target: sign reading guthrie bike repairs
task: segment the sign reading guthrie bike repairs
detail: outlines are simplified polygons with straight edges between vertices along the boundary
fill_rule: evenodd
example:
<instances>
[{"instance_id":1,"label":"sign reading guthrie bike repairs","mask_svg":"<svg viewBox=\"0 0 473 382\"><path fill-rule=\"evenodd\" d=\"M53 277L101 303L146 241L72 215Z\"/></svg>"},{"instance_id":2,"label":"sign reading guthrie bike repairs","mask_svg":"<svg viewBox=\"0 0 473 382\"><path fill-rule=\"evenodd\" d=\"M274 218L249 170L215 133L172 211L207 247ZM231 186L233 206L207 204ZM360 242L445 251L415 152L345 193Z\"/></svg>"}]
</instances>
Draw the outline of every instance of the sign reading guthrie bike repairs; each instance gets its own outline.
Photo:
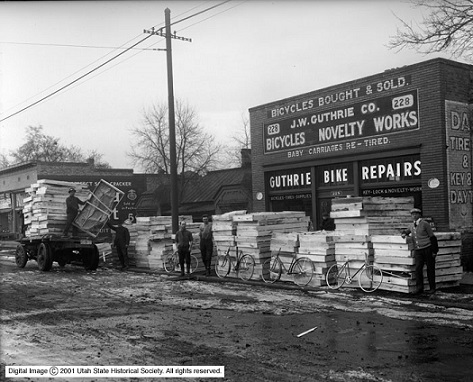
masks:
<instances>
[{"instance_id":1,"label":"sign reading guthrie bike repairs","mask_svg":"<svg viewBox=\"0 0 473 382\"><path fill-rule=\"evenodd\" d=\"M318 112L313 112L293 118L289 118L269 123L264 125L264 153L267 154L291 150L300 152L295 156L300 156L304 154L302 148L308 148L307 154L312 154L343 150L347 141L353 148L370 146L373 138L381 139L386 135L419 129L418 97L417 90L410 91L344 106Z\"/></svg>"}]
</instances>

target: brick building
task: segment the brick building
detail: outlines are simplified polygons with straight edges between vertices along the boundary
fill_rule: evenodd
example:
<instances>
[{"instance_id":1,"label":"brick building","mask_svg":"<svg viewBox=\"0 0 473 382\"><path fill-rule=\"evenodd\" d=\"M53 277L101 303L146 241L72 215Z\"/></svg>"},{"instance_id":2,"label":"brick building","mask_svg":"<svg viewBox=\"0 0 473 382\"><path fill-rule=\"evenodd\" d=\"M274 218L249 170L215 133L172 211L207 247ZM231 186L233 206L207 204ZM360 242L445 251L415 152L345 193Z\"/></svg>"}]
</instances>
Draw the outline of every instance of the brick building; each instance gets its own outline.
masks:
<instances>
[{"instance_id":1,"label":"brick building","mask_svg":"<svg viewBox=\"0 0 473 382\"><path fill-rule=\"evenodd\" d=\"M424 215L432 219L437 230L471 232L473 225L473 208L471 131L473 106L473 66L443 59L433 59L421 63L388 70L378 74L250 108L253 178L253 206L256 211L304 210L317 225L324 211L330 211L332 198L351 196L414 196L416 207L422 208Z\"/></svg>"}]
</instances>

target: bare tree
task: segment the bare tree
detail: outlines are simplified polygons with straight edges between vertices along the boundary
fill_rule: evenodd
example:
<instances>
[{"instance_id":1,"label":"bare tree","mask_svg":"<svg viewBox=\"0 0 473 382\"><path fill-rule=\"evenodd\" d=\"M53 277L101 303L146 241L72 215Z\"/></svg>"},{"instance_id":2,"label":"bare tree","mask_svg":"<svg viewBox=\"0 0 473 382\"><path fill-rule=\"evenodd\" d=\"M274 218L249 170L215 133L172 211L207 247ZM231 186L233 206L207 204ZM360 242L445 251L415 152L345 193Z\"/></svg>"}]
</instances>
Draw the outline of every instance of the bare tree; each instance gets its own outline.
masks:
<instances>
[{"instance_id":1,"label":"bare tree","mask_svg":"<svg viewBox=\"0 0 473 382\"><path fill-rule=\"evenodd\" d=\"M196 175L203 175L218 166L218 155L222 147L215 143L214 137L204 131L198 122L196 112L188 105L176 100L175 114L176 128L176 151L177 171L180 176L180 191L182 195L189 178ZM168 106L164 104L154 105L147 111L143 111L143 120L141 125L131 130L136 140L128 154L134 164L139 166L147 173L160 173L171 174L169 145Z\"/></svg>"},{"instance_id":2,"label":"bare tree","mask_svg":"<svg viewBox=\"0 0 473 382\"><path fill-rule=\"evenodd\" d=\"M463 57L469 60L473 59L473 0L411 0L415 6L424 8L427 12L427 16L424 17L421 25L414 26L410 23L398 18L402 24L402 28L397 30L397 34L392 38L388 45L392 49L396 49L400 50L406 47L413 48L422 53L443 52L450 52L453 57Z\"/></svg>"},{"instance_id":3,"label":"bare tree","mask_svg":"<svg viewBox=\"0 0 473 382\"><path fill-rule=\"evenodd\" d=\"M88 156L83 154L81 149L75 146L68 147L60 144L58 138L43 134L43 128L40 124L39 126L29 126L26 130L26 142L16 150L11 152L12 164L30 161L59 162L80 162L84 161L88 158L94 158L97 167L110 168L110 165L102 160L102 155L94 151L90 152Z\"/></svg>"},{"instance_id":4,"label":"bare tree","mask_svg":"<svg viewBox=\"0 0 473 382\"><path fill-rule=\"evenodd\" d=\"M223 163L225 163L226 167L240 167L242 164L242 149L251 149L251 138L250 125L249 120L247 115L243 114L241 115L242 123L237 132L232 135L230 143L226 147L225 154L222 159Z\"/></svg>"}]
</instances>

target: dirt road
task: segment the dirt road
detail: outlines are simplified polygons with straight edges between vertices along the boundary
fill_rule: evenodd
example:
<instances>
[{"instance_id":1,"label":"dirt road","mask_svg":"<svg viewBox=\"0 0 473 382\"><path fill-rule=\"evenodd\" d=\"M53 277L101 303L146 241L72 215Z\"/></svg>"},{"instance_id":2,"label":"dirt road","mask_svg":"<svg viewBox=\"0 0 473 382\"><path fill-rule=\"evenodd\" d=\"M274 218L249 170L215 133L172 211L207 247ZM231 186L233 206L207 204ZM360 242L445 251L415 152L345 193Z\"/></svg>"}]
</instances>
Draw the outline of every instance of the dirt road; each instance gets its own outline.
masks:
<instances>
[{"instance_id":1,"label":"dirt road","mask_svg":"<svg viewBox=\"0 0 473 382\"><path fill-rule=\"evenodd\" d=\"M55 264L51 272L39 272L35 262L29 262L25 269L17 269L12 258L2 257L0 261L1 279L1 359L3 380L5 366L44 365L121 366L125 365L224 366L227 381L470 381L473 361L473 295L460 290L439 293L432 298L414 298L397 294L380 292L370 295L351 290L334 293L322 289L309 291L273 288L256 284L221 283L214 277L197 280L177 280L166 275L130 272L101 268L94 272L86 272L83 268L69 265L62 272ZM296 335L314 327L318 328L300 338ZM100 378L86 378L82 380L108 380ZM190 379L174 378L177 382Z\"/></svg>"}]
</instances>

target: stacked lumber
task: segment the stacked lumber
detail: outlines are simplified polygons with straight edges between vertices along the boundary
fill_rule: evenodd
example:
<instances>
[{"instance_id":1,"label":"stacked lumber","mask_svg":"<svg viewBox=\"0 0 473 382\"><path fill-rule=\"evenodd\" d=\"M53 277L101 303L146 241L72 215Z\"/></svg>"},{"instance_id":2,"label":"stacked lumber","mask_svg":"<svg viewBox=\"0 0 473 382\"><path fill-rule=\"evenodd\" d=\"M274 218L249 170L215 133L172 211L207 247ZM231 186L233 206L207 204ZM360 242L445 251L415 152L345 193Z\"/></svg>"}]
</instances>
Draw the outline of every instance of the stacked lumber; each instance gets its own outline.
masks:
<instances>
[{"instance_id":1,"label":"stacked lumber","mask_svg":"<svg viewBox=\"0 0 473 382\"><path fill-rule=\"evenodd\" d=\"M65 227L67 218L66 213L66 200L69 195L69 188L74 187L76 190L76 196L80 199L85 201L91 196L87 186L69 182L49 180L42 179L25 190L28 195L24 200L24 206L23 210L26 229L24 234L28 237L40 235L51 234L61 235Z\"/></svg>"},{"instance_id":2,"label":"stacked lumber","mask_svg":"<svg viewBox=\"0 0 473 382\"><path fill-rule=\"evenodd\" d=\"M463 275L463 267L461 264L461 256L462 246L461 233L457 232L434 232L438 240L439 247L439 251L436 257L436 287L439 289L458 286ZM426 270L424 270L424 280L426 280ZM424 289L428 289L428 285L424 285Z\"/></svg>"},{"instance_id":3,"label":"stacked lumber","mask_svg":"<svg viewBox=\"0 0 473 382\"><path fill-rule=\"evenodd\" d=\"M169 216L154 216L148 218L149 222L149 232L144 233L148 238L148 244L149 254L148 258L149 268L153 270L163 270L163 257L173 253L172 232L172 218ZM139 219L146 219L144 218L137 218L137 223Z\"/></svg>"},{"instance_id":4,"label":"stacked lumber","mask_svg":"<svg viewBox=\"0 0 473 382\"><path fill-rule=\"evenodd\" d=\"M369 235L369 228L368 221L365 215L365 211L363 209L363 197L350 197L348 198L337 198L332 200L330 217L333 218L336 226L335 235L339 236L348 235Z\"/></svg>"},{"instance_id":5,"label":"stacked lumber","mask_svg":"<svg viewBox=\"0 0 473 382\"><path fill-rule=\"evenodd\" d=\"M375 235L371 236L371 240L374 252L374 264L380 268L383 272L383 281L379 289L394 291L404 293L413 293L416 291L415 272L415 261L411 253L412 243L411 238L403 238L398 234L396 235Z\"/></svg>"},{"instance_id":6,"label":"stacked lumber","mask_svg":"<svg viewBox=\"0 0 473 382\"><path fill-rule=\"evenodd\" d=\"M413 197L355 197L335 199L332 202L332 208L330 216L335 219L336 229L336 234L339 236L346 234L353 235L395 235L400 233L402 229L406 228L411 221L410 212L414 205Z\"/></svg>"},{"instance_id":7,"label":"stacked lumber","mask_svg":"<svg viewBox=\"0 0 473 382\"><path fill-rule=\"evenodd\" d=\"M369 226L369 235L397 235L411 223L411 218L410 211L414 206L414 202L413 197L365 197L363 200L363 210L365 213Z\"/></svg>"},{"instance_id":8,"label":"stacked lumber","mask_svg":"<svg viewBox=\"0 0 473 382\"><path fill-rule=\"evenodd\" d=\"M172 219L172 216L155 216L151 217L136 217L136 223L127 226L130 233L130 242L128 254L130 262L130 266L138 268L149 269L163 269L163 256L173 251ZM179 217L179 221L186 221L188 230L192 222L192 216L184 215Z\"/></svg>"},{"instance_id":9,"label":"stacked lumber","mask_svg":"<svg viewBox=\"0 0 473 382\"><path fill-rule=\"evenodd\" d=\"M255 259L255 270L252 279L258 280L261 278L262 266L265 260L271 257L271 238L274 232L286 233L299 231L300 232L307 230L309 218L301 211L284 211L282 212L264 212L241 215L235 215L232 220L237 223L237 228L236 243L238 250L246 254L250 254Z\"/></svg>"},{"instance_id":10,"label":"stacked lumber","mask_svg":"<svg viewBox=\"0 0 473 382\"><path fill-rule=\"evenodd\" d=\"M223 214L217 215L212 215L212 227L214 243L217 249L218 253L223 255L229 247L234 247L236 244L235 240L237 224L233 220L234 216L247 214L245 210L240 210L238 211L234 211Z\"/></svg>"},{"instance_id":11,"label":"stacked lumber","mask_svg":"<svg viewBox=\"0 0 473 382\"><path fill-rule=\"evenodd\" d=\"M374 235L370 238L374 249L374 263L383 270L383 282L379 288L382 289L406 293L414 293L416 290L415 271L415 261L412 251L412 241L409 237L404 239L399 235ZM463 274L463 268L461 265L461 234L456 232L435 232L439 243L439 251L436 258L436 288L441 289L451 287L458 286ZM429 290L426 268L424 265L424 290Z\"/></svg>"},{"instance_id":12,"label":"stacked lumber","mask_svg":"<svg viewBox=\"0 0 473 382\"><path fill-rule=\"evenodd\" d=\"M317 231L315 232L304 232L299 234L299 238L298 257L307 257L313 262L314 268L314 276L309 285L312 286L322 286L326 285L325 277L328 270L335 262L335 244L333 236L323 231Z\"/></svg>"},{"instance_id":13,"label":"stacked lumber","mask_svg":"<svg viewBox=\"0 0 473 382\"><path fill-rule=\"evenodd\" d=\"M212 215L212 227L214 243L214 248L216 248L215 255L224 255L229 249L232 258L236 258L236 243L235 239L236 233L236 224L233 220L234 216L246 214L246 210L240 210L218 215ZM212 264L215 264L216 259L212 259Z\"/></svg>"}]
</instances>

